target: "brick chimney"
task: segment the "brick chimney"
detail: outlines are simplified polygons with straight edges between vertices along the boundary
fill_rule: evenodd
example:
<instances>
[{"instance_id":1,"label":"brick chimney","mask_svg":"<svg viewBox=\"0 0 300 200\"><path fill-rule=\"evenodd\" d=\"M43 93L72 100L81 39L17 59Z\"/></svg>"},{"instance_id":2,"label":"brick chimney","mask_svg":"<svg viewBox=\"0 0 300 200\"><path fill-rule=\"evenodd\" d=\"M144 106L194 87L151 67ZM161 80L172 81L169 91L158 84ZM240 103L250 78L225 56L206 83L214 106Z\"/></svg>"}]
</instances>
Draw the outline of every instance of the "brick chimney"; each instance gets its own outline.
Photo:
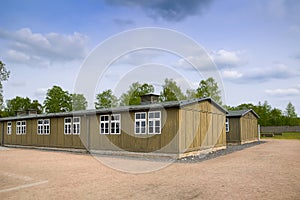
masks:
<instances>
[{"instance_id":1,"label":"brick chimney","mask_svg":"<svg viewBox=\"0 0 300 200\"><path fill-rule=\"evenodd\" d=\"M141 96L141 105L144 105L158 103L159 101L159 95L150 93L151 94L146 94Z\"/></svg>"}]
</instances>

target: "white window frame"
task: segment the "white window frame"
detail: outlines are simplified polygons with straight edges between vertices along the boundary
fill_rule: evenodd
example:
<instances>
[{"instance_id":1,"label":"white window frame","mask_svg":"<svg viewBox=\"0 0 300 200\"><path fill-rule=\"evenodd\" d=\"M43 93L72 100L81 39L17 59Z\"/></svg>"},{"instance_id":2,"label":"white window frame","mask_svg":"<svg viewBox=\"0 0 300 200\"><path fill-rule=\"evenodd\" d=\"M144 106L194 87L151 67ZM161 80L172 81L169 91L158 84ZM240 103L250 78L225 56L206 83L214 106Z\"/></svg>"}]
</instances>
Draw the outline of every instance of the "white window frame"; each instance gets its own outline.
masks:
<instances>
[{"instance_id":1,"label":"white window frame","mask_svg":"<svg viewBox=\"0 0 300 200\"><path fill-rule=\"evenodd\" d=\"M80 133L80 120L81 122L80 117L73 117L73 127L72 125L73 128L72 133L73 131L73 135L79 135Z\"/></svg>"},{"instance_id":2,"label":"white window frame","mask_svg":"<svg viewBox=\"0 0 300 200\"><path fill-rule=\"evenodd\" d=\"M44 134L46 135L50 135L50 119L44 119Z\"/></svg>"},{"instance_id":3,"label":"white window frame","mask_svg":"<svg viewBox=\"0 0 300 200\"><path fill-rule=\"evenodd\" d=\"M25 135L26 133L26 121L24 120L22 121L17 121L16 126L16 134L19 135Z\"/></svg>"},{"instance_id":4,"label":"white window frame","mask_svg":"<svg viewBox=\"0 0 300 200\"><path fill-rule=\"evenodd\" d=\"M65 118L64 119L64 134L67 135L79 135L80 133L80 117L67 117ZM65 121L68 120L68 122ZM78 118L78 122L77 120Z\"/></svg>"},{"instance_id":5,"label":"white window frame","mask_svg":"<svg viewBox=\"0 0 300 200\"><path fill-rule=\"evenodd\" d=\"M39 119L37 122L37 134L40 135L50 135L50 119Z\"/></svg>"},{"instance_id":6,"label":"white window frame","mask_svg":"<svg viewBox=\"0 0 300 200\"><path fill-rule=\"evenodd\" d=\"M10 121L8 122L7 123L7 135L11 135L12 133L12 122Z\"/></svg>"},{"instance_id":7,"label":"white window frame","mask_svg":"<svg viewBox=\"0 0 300 200\"><path fill-rule=\"evenodd\" d=\"M110 125L109 127L110 123L109 125L110 120L110 116L108 115L100 115L100 134L109 134L110 132ZM107 121L106 119L107 117ZM103 125L103 129L102 127Z\"/></svg>"},{"instance_id":8,"label":"white window frame","mask_svg":"<svg viewBox=\"0 0 300 200\"><path fill-rule=\"evenodd\" d=\"M119 114L112 114L110 120L110 134L121 134L121 115Z\"/></svg>"},{"instance_id":9,"label":"white window frame","mask_svg":"<svg viewBox=\"0 0 300 200\"><path fill-rule=\"evenodd\" d=\"M149 112L148 113L148 134L161 134L161 111L151 111ZM159 116L156 115L158 114Z\"/></svg>"},{"instance_id":10,"label":"white window frame","mask_svg":"<svg viewBox=\"0 0 300 200\"><path fill-rule=\"evenodd\" d=\"M26 121L21 121L21 134L24 134L25 136L26 132Z\"/></svg>"},{"instance_id":11,"label":"white window frame","mask_svg":"<svg viewBox=\"0 0 300 200\"><path fill-rule=\"evenodd\" d=\"M21 121L17 121L16 124L16 135L21 135Z\"/></svg>"},{"instance_id":12,"label":"white window frame","mask_svg":"<svg viewBox=\"0 0 300 200\"><path fill-rule=\"evenodd\" d=\"M43 123L43 119L39 119L38 121L37 119L37 134L39 135L43 135L44 131L43 132L44 128Z\"/></svg>"},{"instance_id":13,"label":"white window frame","mask_svg":"<svg viewBox=\"0 0 300 200\"><path fill-rule=\"evenodd\" d=\"M226 132L229 132L230 131L229 122L229 118L226 118L226 123L225 124L226 128Z\"/></svg>"},{"instance_id":14,"label":"white window frame","mask_svg":"<svg viewBox=\"0 0 300 200\"><path fill-rule=\"evenodd\" d=\"M134 126L135 130L135 134L147 134L147 112L139 112L135 113L135 124ZM142 116L144 113L145 117L146 118L141 118L141 114ZM142 125L144 122L145 126L143 127ZM145 130L143 131L142 132L142 127ZM140 118L137 118L137 116L140 116Z\"/></svg>"},{"instance_id":15,"label":"white window frame","mask_svg":"<svg viewBox=\"0 0 300 200\"><path fill-rule=\"evenodd\" d=\"M65 118L64 119L64 134L67 135L71 135L72 133L72 117L67 117ZM66 120L69 120L67 123Z\"/></svg>"}]
</instances>

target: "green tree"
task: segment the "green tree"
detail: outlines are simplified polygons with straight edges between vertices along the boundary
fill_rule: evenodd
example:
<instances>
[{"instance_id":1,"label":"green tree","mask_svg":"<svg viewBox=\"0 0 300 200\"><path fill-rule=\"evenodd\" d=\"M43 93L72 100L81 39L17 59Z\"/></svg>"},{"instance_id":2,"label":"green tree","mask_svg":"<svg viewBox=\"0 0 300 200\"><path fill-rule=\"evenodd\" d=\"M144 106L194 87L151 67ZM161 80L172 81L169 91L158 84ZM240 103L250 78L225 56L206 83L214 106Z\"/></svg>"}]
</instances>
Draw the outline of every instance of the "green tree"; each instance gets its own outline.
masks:
<instances>
[{"instance_id":1,"label":"green tree","mask_svg":"<svg viewBox=\"0 0 300 200\"><path fill-rule=\"evenodd\" d=\"M32 109L37 111L38 114L42 113L42 111L43 109L41 104L36 100L31 101L31 99L27 97L23 98L18 96L14 98L6 101L6 106L4 110L3 116L14 116L17 110L18 111L24 111Z\"/></svg>"},{"instance_id":2,"label":"green tree","mask_svg":"<svg viewBox=\"0 0 300 200\"><path fill-rule=\"evenodd\" d=\"M10 73L10 71L9 71L5 68L5 64L1 61L0 62L0 110L4 109L3 108L3 87L2 83L3 81L7 81L9 77Z\"/></svg>"},{"instance_id":3,"label":"green tree","mask_svg":"<svg viewBox=\"0 0 300 200\"><path fill-rule=\"evenodd\" d=\"M209 79L203 80L199 83L198 89L197 87L196 92L197 99L198 98L209 97L213 99L215 101L220 104L222 104L220 93L221 93L218 86L217 82L211 77L207 78Z\"/></svg>"},{"instance_id":4,"label":"green tree","mask_svg":"<svg viewBox=\"0 0 300 200\"><path fill-rule=\"evenodd\" d=\"M36 110L38 114L44 113L43 112L43 107L39 102L38 100L34 100L31 102L30 109Z\"/></svg>"},{"instance_id":5,"label":"green tree","mask_svg":"<svg viewBox=\"0 0 300 200\"><path fill-rule=\"evenodd\" d=\"M286 109L285 109L286 125L295 126L293 125L298 125L297 120L298 122L297 117L297 115L295 111L295 108L291 102L290 101L287 105Z\"/></svg>"},{"instance_id":6,"label":"green tree","mask_svg":"<svg viewBox=\"0 0 300 200\"><path fill-rule=\"evenodd\" d=\"M199 98L197 95L197 93L195 89L189 89L187 90L186 91L186 95L187 99L192 99Z\"/></svg>"},{"instance_id":7,"label":"green tree","mask_svg":"<svg viewBox=\"0 0 300 200\"><path fill-rule=\"evenodd\" d=\"M136 82L132 84L127 92L122 94L120 100L120 105L124 106L125 105L139 105L141 102L141 96L149 93L153 93L154 91L154 86L146 83L142 84L138 83L140 82Z\"/></svg>"},{"instance_id":8,"label":"green tree","mask_svg":"<svg viewBox=\"0 0 300 200\"><path fill-rule=\"evenodd\" d=\"M171 101L177 101L186 99L186 96L182 93L181 89L173 79L167 79L166 77L165 82L163 86L163 89L160 94L160 99L162 102Z\"/></svg>"},{"instance_id":9,"label":"green tree","mask_svg":"<svg viewBox=\"0 0 300 200\"><path fill-rule=\"evenodd\" d=\"M259 124L263 126L273 125L271 124L270 123L270 117L271 113L270 115L272 109L271 105L269 105L267 101L264 101L264 102L262 105L260 101L257 106L254 107L254 111L260 116L260 119L258 121Z\"/></svg>"},{"instance_id":10,"label":"green tree","mask_svg":"<svg viewBox=\"0 0 300 200\"><path fill-rule=\"evenodd\" d=\"M284 121L284 117L281 110L276 108L273 108L270 112L270 121L267 123L271 125L280 126L285 125Z\"/></svg>"},{"instance_id":11,"label":"green tree","mask_svg":"<svg viewBox=\"0 0 300 200\"><path fill-rule=\"evenodd\" d=\"M48 113L67 112L72 110L72 100L71 95L67 92L69 91L64 91L61 87L57 86L54 86L50 89L48 89L46 97L44 101L44 104L45 112Z\"/></svg>"},{"instance_id":12,"label":"green tree","mask_svg":"<svg viewBox=\"0 0 300 200\"><path fill-rule=\"evenodd\" d=\"M288 117L293 118L297 118L297 115L295 111L295 108L291 102L290 101L287 105L285 112L285 115Z\"/></svg>"},{"instance_id":13,"label":"green tree","mask_svg":"<svg viewBox=\"0 0 300 200\"><path fill-rule=\"evenodd\" d=\"M105 108L116 107L118 104L118 100L117 98L113 93L111 89L107 90L106 90L101 93L97 94L96 99L98 100L95 103L95 108L98 109Z\"/></svg>"},{"instance_id":14,"label":"green tree","mask_svg":"<svg viewBox=\"0 0 300 200\"><path fill-rule=\"evenodd\" d=\"M72 108L72 110L76 111L79 110L86 110L88 103L84 95L83 94L79 94L73 93L75 94L71 94Z\"/></svg>"}]
</instances>

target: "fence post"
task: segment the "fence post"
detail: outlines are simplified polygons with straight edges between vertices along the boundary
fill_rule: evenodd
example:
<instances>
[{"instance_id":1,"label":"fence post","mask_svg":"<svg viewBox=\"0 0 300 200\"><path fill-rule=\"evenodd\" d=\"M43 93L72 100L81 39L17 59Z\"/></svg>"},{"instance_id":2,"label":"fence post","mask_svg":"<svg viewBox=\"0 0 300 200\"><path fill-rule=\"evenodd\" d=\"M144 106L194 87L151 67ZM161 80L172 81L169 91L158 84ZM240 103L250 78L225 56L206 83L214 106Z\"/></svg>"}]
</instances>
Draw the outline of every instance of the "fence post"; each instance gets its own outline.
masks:
<instances>
[{"instance_id":1,"label":"fence post","mask_svg":"<svg viewBox=\"0 0 300 200\"><path fill-rule=\"evenodd\" d=\"M260 124L258 124L258 141L260 141Z\"/></svg>"}]
</instances>

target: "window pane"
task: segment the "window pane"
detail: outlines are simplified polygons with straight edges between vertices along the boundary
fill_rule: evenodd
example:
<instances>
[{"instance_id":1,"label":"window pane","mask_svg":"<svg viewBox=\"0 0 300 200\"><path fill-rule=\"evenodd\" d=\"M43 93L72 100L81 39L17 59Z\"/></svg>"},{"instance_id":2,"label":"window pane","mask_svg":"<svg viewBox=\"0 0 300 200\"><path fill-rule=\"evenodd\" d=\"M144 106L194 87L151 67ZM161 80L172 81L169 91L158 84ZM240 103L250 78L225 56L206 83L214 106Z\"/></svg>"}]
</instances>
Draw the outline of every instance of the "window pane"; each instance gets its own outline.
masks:
<instances>
[{"instance_id":1,"label":"window pane","mask_svg":"<svg viewBox=\"0 0 300 200\"><path fill-rule=\"evenodd\" d=\"M155 126L160 126L160 121L156 120L158 121L155 121Z\"/></svg>"},{"instance_id":2,"label":"window pane","mask_svg":"<svg viewBox=\"0 0 300 200\"><path fill-rule=\"evenodd\" d=\"M73 122L78 122L76 123L80 122L80 118L78 117L74 117L73 120Z\"/></svg>"},{"instance_id":3,"label":"window pane","mask_svg":"<svg viewBox=\"0 0 300 200\"><path fill-rule=\"evenodd\" d=\"M136 114L136 119L140 119L141 118L140 114Z\"/></svg>"},{"instance_id":4,"label":"window pane","mask_svg":"<svg viewBox=\"0 0 300 200\"><path fill-rule=\"evenodd\" d=\"M155 118L160 118L160 112L155 112Z\"/></svg>"}]
</instances>

